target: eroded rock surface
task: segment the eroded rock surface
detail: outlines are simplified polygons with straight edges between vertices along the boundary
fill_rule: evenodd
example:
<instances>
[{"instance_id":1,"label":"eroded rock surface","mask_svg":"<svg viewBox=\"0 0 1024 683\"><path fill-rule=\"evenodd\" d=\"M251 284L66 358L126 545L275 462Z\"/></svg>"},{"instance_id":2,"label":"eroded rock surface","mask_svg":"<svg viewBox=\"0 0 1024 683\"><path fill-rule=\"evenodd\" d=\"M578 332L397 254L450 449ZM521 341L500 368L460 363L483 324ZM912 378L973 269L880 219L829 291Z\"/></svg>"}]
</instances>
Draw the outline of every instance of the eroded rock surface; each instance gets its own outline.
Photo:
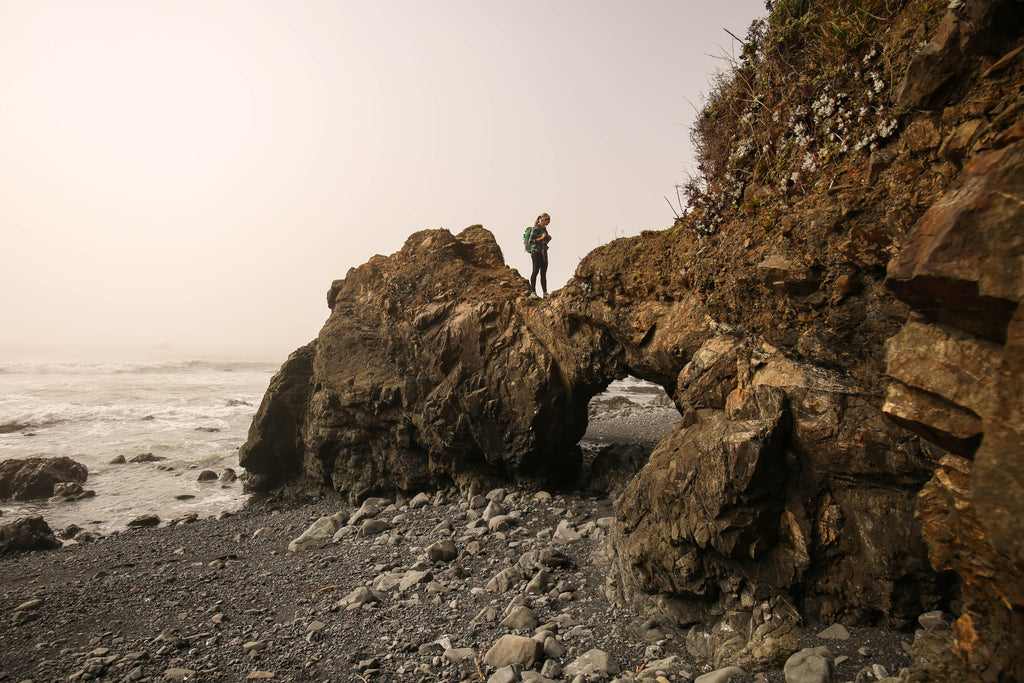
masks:
<instances>
[{"instance_id":1,"label":"eroded rock surface","mask_svg":"<svg viewBox=\"0 0 1024 683\"><path fill-rule=\"evenodd\" d=\"M284 484L336 488L356 503L371 495L416 492L454 483L471 502L490 482L505 480L617 490L609 481L580 482L578 441L586 427L588 401L614 379L629 374L658 383L671 396L682 417L617 499L615 532L599 554L608 572L607 597L690 629L686 642L694 656L720 667L779 665L795 652L805 620L903 628L933 609L959 610L951 629L929 633L908 676L982 680L1023 675L1024 544L1019 511L1024 505L1024 333L1023 130L1020 3L1000 0L955 7L927 2L928 21L905 3L895 3L873 38L885 44L854 60L868 66L884 51L895 91L885 95L905 106L861 152L851 149L815 177L804 167L780 184L768 164L754 165L711 223L704 205L667 230L614 241L586 255L569 284L548 300L529 300L526 282L505 264L491 233L476 225L455 236L444 230L419 231L395 255L376 257L333 284L328 297L331 314L316 341L293 355L271 385L241 456L252 488L265 490ZM763 123L797 117L788 94L776 94ZM627 458L609 469L627 480L634 463ZM572 543L571 530L559 530L558 541Z\"/></svg>"},{"instance_id":2,"label":"eroded rock surface","mask_svg":"<svg viewBox=\"0 0 1024 683\"><path fill-rule=\"evenodd\" d=\"M85 466L67 457L46 458L42 457L29 458L0 461L0 500L25 500L41 498L49 498L55 494L54 485L70 482L82 484L87 480L88 470Z\"/></svg>"},{"instance_id":3,"label":"eroded rock surface","mask_svg":"<svg viewBox=\"0 0 1024 683\"><path fill-rule=\"evenodd\" d=\"M954 187L922 218L889 268L890 287L920 313L890 341L888 373L893 378L885 408L896 420L956 453L945 458L921 494L918 512L934 569L955 571L963 580L965 608L946 639L948 663L940 665L933 661L915 666L915 681L958 670L965 659L972 676L1002 671L1024 672L1018 649L1024 629L1024 526L1019 513L1024 505L1024 410L1020 401L1024 393L1024 317L1019 306L1024 296L1024 229L1024 141L978 155L966 167Z\"/></svg>"}]
</instances>

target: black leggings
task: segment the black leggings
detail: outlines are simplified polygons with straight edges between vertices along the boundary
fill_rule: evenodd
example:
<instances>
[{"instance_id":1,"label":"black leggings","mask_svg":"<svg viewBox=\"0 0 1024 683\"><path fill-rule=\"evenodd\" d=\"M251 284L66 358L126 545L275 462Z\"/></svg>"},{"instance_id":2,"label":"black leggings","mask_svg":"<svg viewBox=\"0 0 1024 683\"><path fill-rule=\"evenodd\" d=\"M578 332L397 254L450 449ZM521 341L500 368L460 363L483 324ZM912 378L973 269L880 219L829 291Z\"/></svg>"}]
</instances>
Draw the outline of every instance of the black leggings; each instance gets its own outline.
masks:
<instances>
[{"instance_id":1,"label":"black leggings","mask_svg":"<svg viewBox=\"0 0 1024 683\"><path fill-rule=\"evenodd\" d=\"M539 273L540 279L542 291L545 296L547 295L547 288L546 275L548 264L548 253L546 249L537 248L531 255L532 263L532 271L530 281L532 291L536 293L536 281Z\"/></svg>"}]
</instances>

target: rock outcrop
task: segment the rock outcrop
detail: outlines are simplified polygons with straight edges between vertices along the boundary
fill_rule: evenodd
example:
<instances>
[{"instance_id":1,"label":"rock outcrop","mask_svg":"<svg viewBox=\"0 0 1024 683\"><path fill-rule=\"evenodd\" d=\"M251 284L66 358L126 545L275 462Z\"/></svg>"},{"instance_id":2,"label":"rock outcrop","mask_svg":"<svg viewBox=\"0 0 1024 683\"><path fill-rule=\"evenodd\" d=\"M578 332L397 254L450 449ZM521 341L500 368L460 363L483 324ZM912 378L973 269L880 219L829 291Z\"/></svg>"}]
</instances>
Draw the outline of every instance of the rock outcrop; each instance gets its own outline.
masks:
<instances>
[{"instance_id":1,"label":"rock outcrop","mask_svg":"<svg viewBox=\"0 0 1024 683\"><path fill-rule=\"evenodd\" d=\"M49 526L41 516L28 516L0 525L0 553L14 553L20 551L30 551L55 549L62 546L61 541L57 539Z\"/></svg>"},{"instance_id":2,"label":"rock outcrop","mask_svg":"<svg viewBox=\"0 0 1024 683\"><path fill-rule=\"evenodd\" d=\"M505 264L492 234L476 225L453 237L447 230L422 231L411 236L401 251L389 257L376 257L333 284L328 299L332 312L317 341L292 355L269 390L240 456L253 488L267 488L299 472L307 483L330 486L358 500L374 492L416 491L453 481L525 477L558 484L572 481L580 465L578 442L585 429L587 400L562 373L553 353L537 336L524 281Z\"/></svg>"},{"instance_id":3,"label":"rock outcrop","mask_svg":"<svg viewBox=\"0 0 1024 683\"><path fill-rule=\"evenodd\" d=\"M328 298L331 314L317 339L291 356L271 385L240 455L251 489L286 485L334 488L357 502L373 494L410 493L452 483L473 494L497 479L582 486L578 442L586 427L588 401L614 379L630 374L664 386L682 416L616 501L617 533L603 552L608 568L607 596L689 629L689 652L717 666L780 666L795 652L804 620L904 628L933 608L960 612L949 635L923 638L911 680L1024 678L1024 531L1019 512L1024 504L1024 313L1024 241L1023 12L1017 0L967 4L960 12L937 0L913 6L895 1L863 21L853 68L837 65L824 92L810 74L792 83L791 72L853 49L825 30L810 47L802 39L814 16L833 28L848 9L843 3L810 3L802 15L773 14L766 30L751 40L769 46L699 119L705 179L693 210L669 229L609 243L585 256L570 283L548 300L530 300L525 281L505 264L491 233L481 227L416 232L396 255L376 257L332 285ZM775 82L776 89L752 94L745 89Z\"/></svg>"},{"instance_id":4,"label":"rock outcrop","mask_svg":"<svg viewBox=\"0 0 1024 683\"><path fill-rule=\"evenodd\" d=\"M71 482L83 485L88 478L88 470L85 466L67 457L48 458L36 457L35 458L13 459L0 462L0 500L24 500L42 498L49 498L55 494L54 485Z\"/></svg>"},{"instance_id":5,"label":"rock outcrop","mask_svg":"<svg viewBox=\"0 0 1024 683\"><path fill-rule=\"evenodd\" d=\"M1024 671L1019 652L1024 636L1024 523L1019 513L1024 507L1024 318L1021 307L1024 289L1024 141L979 154L967 164L952 189L921 218L887 272L891 289L914 308L916 315L889 342L888 374L892 379L884 409L895 420L950 450L921 494L918 514L935 570L956 572L962 580L964 608L946 642L944 672L956 671L964 659L972 673L985 677L1013 671L1018 679ZM915 668L916 681L935 676L938 665L933 658Z\"/></svg>"}]
</instances>

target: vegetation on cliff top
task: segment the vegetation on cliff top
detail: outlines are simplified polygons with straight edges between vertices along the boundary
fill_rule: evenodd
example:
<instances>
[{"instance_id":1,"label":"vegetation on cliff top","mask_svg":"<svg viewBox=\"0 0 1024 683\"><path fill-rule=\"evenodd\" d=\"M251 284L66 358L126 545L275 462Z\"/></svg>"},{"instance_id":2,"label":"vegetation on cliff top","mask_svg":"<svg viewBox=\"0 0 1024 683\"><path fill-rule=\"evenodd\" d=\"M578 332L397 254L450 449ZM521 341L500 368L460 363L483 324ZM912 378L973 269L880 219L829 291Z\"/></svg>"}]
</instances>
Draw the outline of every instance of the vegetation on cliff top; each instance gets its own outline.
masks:
<instances>
[{"instance_id":1,"label":"vegetation on cliff top","mask_svg":"<svg viewBox=\"0 0 1024 683\"><path fill-rule=\"evenodd\" d=\"M767 0L768 17L753 22L743 43L742 53L731 69L718 77L690 134L697 158L696 172L678 189L689 210L679 221L700 235L712 234L740 208L750 212L780 200L783 206L804 195L848 184L850 171L897 132L905 113L892 105L889 94L905 70L907 60L942 17L945 1L935 0Z\"/></svg>"}]
</instances>

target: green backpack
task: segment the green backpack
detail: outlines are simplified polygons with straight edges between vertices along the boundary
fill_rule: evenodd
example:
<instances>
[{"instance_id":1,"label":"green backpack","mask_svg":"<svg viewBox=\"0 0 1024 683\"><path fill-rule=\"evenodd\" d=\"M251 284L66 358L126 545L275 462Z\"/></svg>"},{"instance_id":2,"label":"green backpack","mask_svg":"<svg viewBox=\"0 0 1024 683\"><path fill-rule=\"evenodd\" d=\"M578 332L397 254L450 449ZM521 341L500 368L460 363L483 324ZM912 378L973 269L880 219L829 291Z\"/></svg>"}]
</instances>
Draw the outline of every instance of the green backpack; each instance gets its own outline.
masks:
<instances>
[{"instance_id":1,"label":"green backpack","mask_svg":"<svg viewBox=\"0 0 1024 683\"><path fill-rule=\"evenodd\" d=\"M526 253L532 253L533 247L530 240L534 226L528 226L523 235L523 240Z\"/></svg>"}]
</instances>

